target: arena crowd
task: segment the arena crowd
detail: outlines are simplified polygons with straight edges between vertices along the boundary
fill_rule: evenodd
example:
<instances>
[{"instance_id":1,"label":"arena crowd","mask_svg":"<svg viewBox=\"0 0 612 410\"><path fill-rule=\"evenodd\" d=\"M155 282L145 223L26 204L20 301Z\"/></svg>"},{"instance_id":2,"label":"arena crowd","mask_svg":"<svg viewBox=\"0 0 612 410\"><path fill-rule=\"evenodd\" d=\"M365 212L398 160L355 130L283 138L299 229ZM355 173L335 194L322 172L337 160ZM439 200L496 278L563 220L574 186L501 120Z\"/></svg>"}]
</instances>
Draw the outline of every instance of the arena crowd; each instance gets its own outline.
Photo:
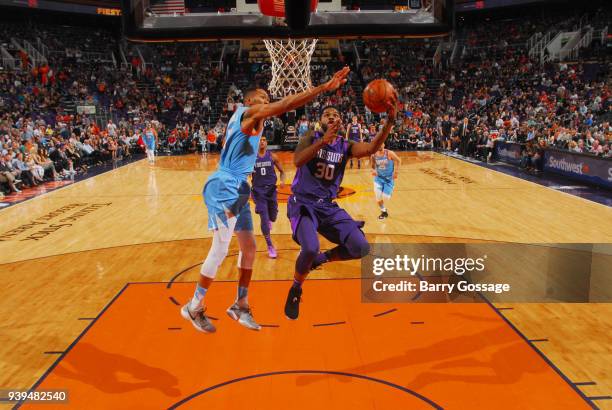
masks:
<instances>
[{"instance_id":1,"label":"arena crowd","mask_svg":"<svg viewBox=\"0 0 612 410\"><path fill-rule=\"evenodd\" d=\"M229 55L221 62L223 44L219 42L153 45L140 49L125 45L127 63L117 63L120 40L105 30L41 25L2 24L0 40L16 36L32 42L41 36L50 50L45 63L34 65L28 55L16 49L17 67L0 70L0 191L13 192L51 180L69 178L97 164L125 159L142 150L141 132L149 123L158 130L160 149L175 153L218 150L231 113L242 104L245 88L254 85L265 86L270 78L270 70L253 70L250 61L238 55ZM392 40L357 41L358 56L339 53L331 63L320 64L312 79L315 84L325 81L339 67L348 63L353 69L348 84L332 95L323 96L297 116L266 122L266 134L273 143L282 144L287 131L301 134L314 125L320 108L330 104L340 107L346 123L357 117L366 140L376 132L382 119L361 104L360 94L367 82L381 76L391 81L399 92L402 111L388 145L397 150L439 149L486 161L494 160L493 149L498 140L523 143L524 166L535 171L541 166L542 150L548 147L606 157L611 157L612 111L610 84L611 55L605 45L596 41L573 63L547 62L543 64L528 55L527 40L535 33L554 26L568 30L578 22L566 16L548 19L525 19L463 26L456 34L462 52L452 60L449 51L435 57L437 41ZM76 106L94 106L102 116L76 110Z\"/></svg>"}]
</instances>

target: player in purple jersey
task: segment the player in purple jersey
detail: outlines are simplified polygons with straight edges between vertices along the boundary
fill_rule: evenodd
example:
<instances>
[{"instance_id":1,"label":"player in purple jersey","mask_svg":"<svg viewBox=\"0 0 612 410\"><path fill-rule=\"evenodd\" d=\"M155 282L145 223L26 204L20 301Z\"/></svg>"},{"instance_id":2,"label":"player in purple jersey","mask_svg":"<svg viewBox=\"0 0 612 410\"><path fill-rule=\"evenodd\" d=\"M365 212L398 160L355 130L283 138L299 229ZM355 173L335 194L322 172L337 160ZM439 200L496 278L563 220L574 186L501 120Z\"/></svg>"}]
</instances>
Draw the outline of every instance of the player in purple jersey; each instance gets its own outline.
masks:
<instances>
[{"instance_id":1,"label":"player in purple jersey","mask_svg":"<svg viewBox=\"0 0 612 410\"><path fill-rule=\"evenodd\" d=\"M350 141L357 142L363 142L362 135L362 129L361 124L358 123L358 118L355 116L352 117L352 122L347 126L346 131L346 139ZM353 160L351 157L349 166L353 169ZM360 159L357 159L357 166L359 169L361 164Z\"/></svg>"},{"instance_id":2,"label":"player in purple jersey","mask_svg":"<svg viewBox=\"0 0 612 410\"><path fill-rule=\"evenodd\" d=\"M302 285L311 269L329 261L360 259L369 252L369 245L362 230L363 222L356 221L333 201L337 195L347 162L351 157L358 158L370 156L383 144L390 132L394 121L389 121L370 143L348 141L339 131L341 127L341 114L335 107L325 107L321 115L321 132L308 132L300 141L293 156L297 170L292 186L292 194L288 201L288 216L290 220L294 239L302 247L296 262L293 286L289 290L285 306L285 315L290 319L297 319L299 315L299 305L302 292ZM321 253L317 232L330 241L338 245L332 249ZM395 120L397 110L397 95L388 102L388 117Z\"/></svg>"},{"instance_id":3,"label":"player in purple jersey","mask_svg":"<svg viewBox=\"0 0 612 410\"><path fill-rule=\"evenodd\" d=\"M181 310L181 315L200 331L210 333L215 332L216 328L205 314L206 308L205 297L217 274L219 268L227 256L232 237L235 232L240 250L237 265L239 273L238 288L236 299L226 312L230 317L249 329L260 330L261 326L254 320L248 299L248 291L251 280L256 250L256 246L249 203L250 187L247 181L253 171L260 139L266 119L294 110L312 101L322 93L333 91L346 83L350 68L346 66L333 75L329 81L305 91L287 96L275 102L270 102L267 92L262 89L251 89L244 94L245 106L237 109L229 121L217 171L209 176L203 191L204 201L208 210L208 226L213 232L210 250L200 270L200 275L193 297Z\"/></svg>"},{"instance_id":4,"label":"player in purple jersey","mask_svg":"<svg viewBox=\"0 0 612 410\"><path fill-rule=\"evenodd\" d=\"M284 188L285 180L285 173L277 156L273 153L267 150L267 139L263 134L260 140L258 154L252 175L252 197L255 204L255 212L260 215L261 230L267 244L269 257L274 259L278 256L276 250L271 240L270 234L272 227L272 223L276 221L278 213L277 188L276 186L277 180L275 167L280 171L280 186Z\"/></svg>"}]
</instances>

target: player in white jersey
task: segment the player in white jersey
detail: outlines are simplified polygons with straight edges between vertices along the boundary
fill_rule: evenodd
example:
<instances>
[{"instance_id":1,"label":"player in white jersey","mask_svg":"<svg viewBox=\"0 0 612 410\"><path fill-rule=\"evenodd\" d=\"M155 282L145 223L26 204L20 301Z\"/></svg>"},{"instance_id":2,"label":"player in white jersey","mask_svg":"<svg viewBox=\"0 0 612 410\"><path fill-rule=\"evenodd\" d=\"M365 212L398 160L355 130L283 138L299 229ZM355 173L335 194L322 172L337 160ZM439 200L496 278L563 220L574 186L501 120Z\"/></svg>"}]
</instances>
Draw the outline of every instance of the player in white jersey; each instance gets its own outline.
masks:
<instances>
[{"instance_id":1,"label":"player in white jersey","mask_svg":"<svg viewBox=\"0 0 612 410\"><path fill-rule=\"evenodd\" d=\"M150 166L153 165L155 161L155 151L157 143L157 131L152 127L150 123L147 123L142 137L145 145L145 149Z\"/></svg>"},{"instance_id":2,"label":"player in white jersey","mask_svg":"<svg viewBox=\"0 0 612 410\"><path fill-rule=\"evenodd\" d=\"M398 176L398 169L401 164L400 158L392 151L385 149L384 144L379 147L376 153L371 156L372 174L374 177L374 189L377 203L381 211L379 219L384 219L388 217L388 213L384 203L385 200L389 200L393 192L394 186L394 181Z\"/></svg>"}]
</instances>

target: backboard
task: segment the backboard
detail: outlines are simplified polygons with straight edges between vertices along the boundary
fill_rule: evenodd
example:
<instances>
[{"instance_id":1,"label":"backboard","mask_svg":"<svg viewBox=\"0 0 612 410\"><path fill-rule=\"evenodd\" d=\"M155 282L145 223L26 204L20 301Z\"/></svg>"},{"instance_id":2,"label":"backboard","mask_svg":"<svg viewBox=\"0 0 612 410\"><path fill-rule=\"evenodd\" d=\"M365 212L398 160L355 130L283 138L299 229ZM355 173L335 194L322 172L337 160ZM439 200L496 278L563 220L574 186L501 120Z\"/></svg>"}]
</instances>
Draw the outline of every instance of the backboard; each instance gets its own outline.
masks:
<instances>
[{"instance_id":1,"label":"backboard","mask_svg":"<svg viewBox=\"0 0 612 410\"><path fill-rule=\"evenodd\" d=\"M211 11L190 10L185 7L184 0L123 0L122 7L125 36L134 41L190 41L259 38L277 39L290 38L386 38L429 37L446 35L452 30L454 17L454 0L413 0L372 2L378 5L358 10L344 8L339 0L319 0L318 10L311 15L309 25L303 30L292 30L278 22L275 18L261 14L255 0L236 0L236 7L221 11ZM169 12L162 12L158 4L179 4L168 8Z\"/></svg>"}]
</instances>

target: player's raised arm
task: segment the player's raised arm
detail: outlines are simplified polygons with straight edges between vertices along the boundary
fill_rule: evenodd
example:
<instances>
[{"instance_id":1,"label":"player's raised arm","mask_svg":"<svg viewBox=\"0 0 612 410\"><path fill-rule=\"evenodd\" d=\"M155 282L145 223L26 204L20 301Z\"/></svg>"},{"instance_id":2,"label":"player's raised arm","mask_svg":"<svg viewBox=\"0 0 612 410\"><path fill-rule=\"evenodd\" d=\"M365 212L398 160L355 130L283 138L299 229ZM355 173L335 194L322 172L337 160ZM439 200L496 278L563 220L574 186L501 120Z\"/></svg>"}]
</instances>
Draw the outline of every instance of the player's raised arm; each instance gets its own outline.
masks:
<instances>
[{"instance_id":1,"label":"player's raised arm","mask_svg":"<svg viewBox=\"0 0 612 410\"><path fill-rule=\"evenodd\" d=\"M320 94L324 92L334 91L339 87L346 83L350 68L346 66L333 75L331 79L325 83L300 93L290 95L274 103L266 103L254 104L244 113L241 126L242 130L246 133L256 129L259 123L269 117L277 116L300 107L314 100Z\"/></svg>"},{"instance_id":2,"label":"player's raised arm","mask_svg":"<svg viewBox=\"0 0 612 410\"><path fill-rule=\"evenodd\" d=\"M397 114L397 100L395 99L387 103L388 107L387 112L387 119L383 127L370 143L360 142L352 143L351 148L351 156L357 158L365 157L373 155L385 141L392 130Z\"/></svg>"},{"instance_id":3,"label":"player's raised arm","mask_svg":"<svg viewBox=\"0 0 612 410\"><path fill-rule=\"evenodd\" d=\"M322 140L315 141L313 145L314 130L309 130L300 138L297 146L294 152L294 165L298 168L313 158L316 153L324 144Z\"/></svg>"},{"instance_id":4,"label":"player's raised arm","mask_svg":"<svg viewBox=\"0 0 612 410\"><path fill-rule=\"evenodd\" d=\"M285 185L286 177L285 171L284 170L277 155L273 153L271 155L274 164L277 169L279 170L280 174L280 185L283 186Z\"/></svg>"},{"instance_id":5,"label":"player's raised arm","mask_svg":"<svg viewBox=\"0 0 612 410\"><path fill-rule=\"evenodd\" d=\"M323 137L318 139L313 142L314 131L309 131L301 137L294 153L294 165L299 168L316 156L317 152L325 145L333 142L338 136L338 131L341 125L339 117L334 121L330 121Z\"/></svg>"}]
</instances>

